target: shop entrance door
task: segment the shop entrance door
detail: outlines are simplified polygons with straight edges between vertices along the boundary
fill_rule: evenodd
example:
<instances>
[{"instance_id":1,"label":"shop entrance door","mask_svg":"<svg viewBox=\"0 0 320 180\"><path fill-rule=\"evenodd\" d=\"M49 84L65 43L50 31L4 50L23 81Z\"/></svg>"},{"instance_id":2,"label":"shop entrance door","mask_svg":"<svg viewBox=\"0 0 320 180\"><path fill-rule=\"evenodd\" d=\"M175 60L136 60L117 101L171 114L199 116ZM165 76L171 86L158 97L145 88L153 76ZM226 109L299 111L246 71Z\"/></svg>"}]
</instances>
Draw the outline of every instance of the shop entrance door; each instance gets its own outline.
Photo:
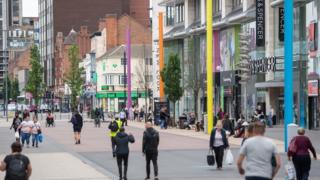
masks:
<instances>
[{"instance_id":1,"label":"shop entrance door","mask_svg":"<svg viewBox=\"0 0 320 180\"><path fill-rule=\"evenodd\" d=\"M308 106L309 112L308 117L309 117L308 119L309 129L314 129L319 127L319 122L317 116L317 109L318 109L317 105L318 101L317 103L317 97L310 97L308 98L309 102Z\"/></svg>"}]
</instances>

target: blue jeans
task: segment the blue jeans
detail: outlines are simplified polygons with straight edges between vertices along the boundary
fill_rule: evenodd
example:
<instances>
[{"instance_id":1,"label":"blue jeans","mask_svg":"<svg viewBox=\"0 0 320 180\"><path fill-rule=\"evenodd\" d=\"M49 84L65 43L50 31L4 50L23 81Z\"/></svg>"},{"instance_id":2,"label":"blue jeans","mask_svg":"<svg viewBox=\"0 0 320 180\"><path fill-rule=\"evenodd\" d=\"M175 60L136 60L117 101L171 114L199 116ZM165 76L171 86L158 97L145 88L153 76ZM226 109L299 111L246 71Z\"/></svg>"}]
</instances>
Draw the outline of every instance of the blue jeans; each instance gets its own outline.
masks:
<instances>
[{"instance_id":1,"label":"blue jeans","mask_svg":"<svg viewBox=\"0 0 320 180\"><path fill-rule=\"evenodd\" d=\"M33 147L34 145L38 146L39 136L39 134L32 134L32 143Z\"/></svg>"},{"instance_id":2,"label":"blue jeans","mask_svg":"<svg viewBox=\"0 0 320 180\"><path fill-rule=\"evenodd\" d=\"M29 145L30 139L30 133L27 133L21 132L21 135L22 145L24 145L25 141L27 145Z\"/></svg>"}]
</instances>

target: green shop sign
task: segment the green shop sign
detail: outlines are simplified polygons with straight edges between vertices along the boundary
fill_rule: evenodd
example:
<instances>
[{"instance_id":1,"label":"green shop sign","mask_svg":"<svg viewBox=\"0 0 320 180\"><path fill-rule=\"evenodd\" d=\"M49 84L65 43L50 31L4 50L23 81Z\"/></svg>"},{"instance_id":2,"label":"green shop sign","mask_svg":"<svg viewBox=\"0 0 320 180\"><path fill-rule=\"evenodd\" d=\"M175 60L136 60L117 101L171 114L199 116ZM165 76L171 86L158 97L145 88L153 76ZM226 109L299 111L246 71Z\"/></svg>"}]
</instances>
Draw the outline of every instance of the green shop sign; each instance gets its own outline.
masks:
<instances>
[{"instance_id":1,"label":"green shop sign","mask_svg":"<svg viewBox=\"0 0 320 180\"><path fill-rule=\"evenodd\" d=\"M102 87L101 85L101 90L109 90L109 86L105 85L103 85Z\"/></svg>"}]
</instances>

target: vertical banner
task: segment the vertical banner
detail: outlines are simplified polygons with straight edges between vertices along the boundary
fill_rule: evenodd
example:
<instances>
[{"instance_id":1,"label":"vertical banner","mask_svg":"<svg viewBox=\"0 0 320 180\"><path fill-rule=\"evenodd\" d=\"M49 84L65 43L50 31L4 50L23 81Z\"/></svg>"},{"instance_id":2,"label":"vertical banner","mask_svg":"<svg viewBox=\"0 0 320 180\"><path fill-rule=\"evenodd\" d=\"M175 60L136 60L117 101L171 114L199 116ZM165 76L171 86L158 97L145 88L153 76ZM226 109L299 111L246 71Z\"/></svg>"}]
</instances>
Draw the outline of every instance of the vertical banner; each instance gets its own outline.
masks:
<instances>
[{"instance_id":1,"label":"vertical banner","mask_svg":"<svg viewBox=\"0 0 320 180\"><path fill-rule=\"evenodd\" d=\"M214 92L213 83L213 36L212 17L212 8L213 10L212 4L212 0L207 0L206 3L206 19L207 21L206 26L207 32L206 30L207 54L207 59L206 63L207 73L207 112L208 117L207 122L208 127L207 132L210 133L213 128L213 119L214 113L213 115L214 110L213 105L213 96Z\"/></svg>"},{"instance_id":2,"label":"vertical banner","mask_svg":"<svg viewBox=\"0 0 320 180\"><path fill-rule=\"evenodd\" d=\"M279 33L278 37L279 35L279 41L282 42L284 41L284 18L285 20L284 15L284 9L283 7L279 7L279 30L278 35Z\"/></svg>"},{"instance_id":3,"label":"vertical banner","mask_svg":"<svg viewBox=\"0 0 320 180\"><path fill-rule=\"evenodd\" d=\"M265 1L263 0L256 0L256 45L259 47L263 47L265 44Z\"/></svg>"},{"instance_id":4,"label":"vertical banner","mask_svg":"<svg viewBox=\"0 0 320 180\"><path fill-rule=\"evenodd\" d=\"M127 30L127 43L126 48L127 54L126 52L127 58L126 56L127 60L127 109L130 113L131 105L132 105L131 98L131 34L130 23L129 26Z\"/></svg>"},{"instance_id":5,"label":"vertical banner","mask_svg":"<svg viewBox=\"0 0 320 180\"><path fill-rule=\"evenodd\" d=\"M284 1L285 12L284 10L285 20L285 31L284 38L285 60L284 67L285 65L284 80L285 84L284 85L284 94L285 94L284 98L285 104L284 103L285 109L285 132L284 130L285 151L287 151L288 145L288 125L292 123L293 121L293 89L293 27L294 29L293 20L293 1L286 0L287 1Z\"/></svg>"},{"instance_id":6,"label":"vertical banner","mask_svg":"<svg viewBox=\"0 0 320 180\"><path fill-rule=\"evenodd\" d=\"M161 11L159 14L159 23L158 21L159 25L159 61L160 71L159 73L163 70L164 66L164 59L163 42L163 14ZM160 90L159 89L160 93L160 99L162 100L164 97L164 84L160 76L160 88L159 86Z\"/></svg>"}]
</instances>

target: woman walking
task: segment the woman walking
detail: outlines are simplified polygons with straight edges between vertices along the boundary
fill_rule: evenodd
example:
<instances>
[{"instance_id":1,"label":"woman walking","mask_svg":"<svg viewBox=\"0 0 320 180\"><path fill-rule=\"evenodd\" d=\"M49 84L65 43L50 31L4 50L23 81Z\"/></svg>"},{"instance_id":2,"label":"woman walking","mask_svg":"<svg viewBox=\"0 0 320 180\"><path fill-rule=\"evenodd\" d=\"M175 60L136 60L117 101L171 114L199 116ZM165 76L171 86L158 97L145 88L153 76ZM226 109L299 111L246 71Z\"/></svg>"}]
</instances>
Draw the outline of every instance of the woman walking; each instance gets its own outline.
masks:
<instances>
[{"instance_id":1,"label":"woman walking","mask_svg":"<svg viewBox=\"0 0 320 180\"><path fill-rule=\"evenodd\" d=\"M222 169L223 158L224 154L224 150L229 147L228 139L227 138L226 132L222 127L222 123L220 119L219 121L217 121L216 127L212 130L210 138L210 149L213 149L215 153L216 161L217 165L217 169L220 170Z\"/></svg>"},{"instance_id":2,"label":"woman walking","mask_svg":"<svg viewBox=\"0 0 320 180\"><path fill-rule=\"evenodd\" d=\"M307 180L309 176L309 172L311 167L311 160L309 152L309 150L311 151L315 160L317 159L316 151L315 150L310 140L306 135L305 137L305 131L303 128L299 128L297 132L299 136L295 136L291 141L288 150L288 157L289 161L292 160L296 171L296 174L297 180Z\"/></svg>"},{"instance_id":3,"label":"woman walking","mask_svg":"<svg viewBox=\"0 0 320 180\"><path fill-rule=\"evenodd\" d=\"M33 116L33 120L32 135L32 147L36 146L36 148L38 148L39 136L40 133L41 135L41 125L36 116Z\"/></svg>"},{"instance_id":4,"label":"woman walking","mask_svg":"<svg viewBox=\"0 0 320 180\"><path fill-rule=\"evenodd\" d=\"M27 148L29 148L30 139L31 131L31 130L33 126L33 122L31 121L30 120L30 116L29 112L24 112L23 116L23 120L18 129L22 130L21 131L21 135L22 145L23 147L25 143L27 144Z\"/></svg>"}]
</instances>

